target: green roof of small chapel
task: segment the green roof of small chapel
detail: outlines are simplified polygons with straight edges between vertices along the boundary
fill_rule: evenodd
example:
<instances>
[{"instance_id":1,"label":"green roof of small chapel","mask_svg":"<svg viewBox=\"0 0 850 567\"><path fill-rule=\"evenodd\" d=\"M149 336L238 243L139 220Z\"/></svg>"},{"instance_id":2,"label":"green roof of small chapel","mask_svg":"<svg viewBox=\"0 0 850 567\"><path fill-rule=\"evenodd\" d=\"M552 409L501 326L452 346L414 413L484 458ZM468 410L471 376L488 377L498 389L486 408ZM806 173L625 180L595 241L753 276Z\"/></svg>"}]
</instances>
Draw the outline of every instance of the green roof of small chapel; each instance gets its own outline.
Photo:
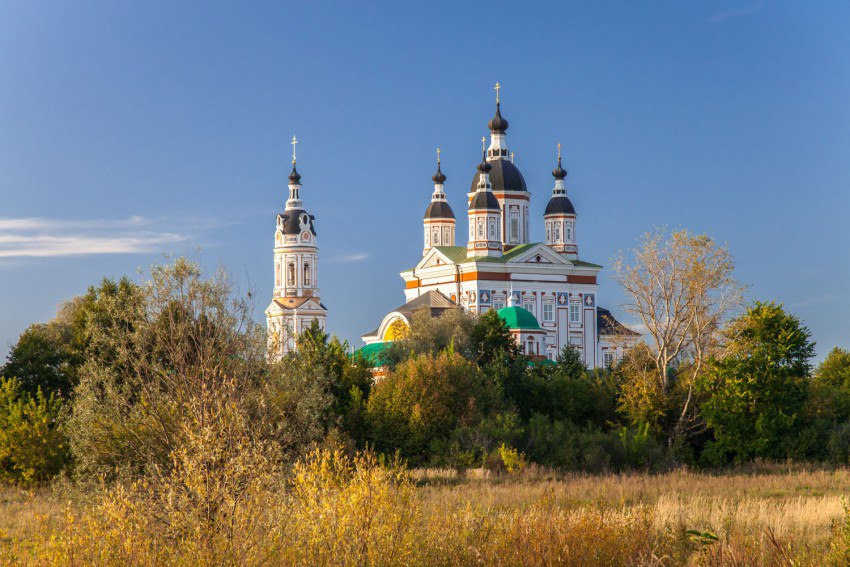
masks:
<instances>
[{"instance_id":1,"label":"green roof of small chapel","mask_svg":"<svg viewBox=\"0 0 850 567\"><path fill-rule=\"evenodd\" d=\"M533 314L524 308L516 306L510 306L500 309L498 312L499 317L504 320L509 329L539 329L541 328L537 320Z\"/></svg>"}]
</instances>

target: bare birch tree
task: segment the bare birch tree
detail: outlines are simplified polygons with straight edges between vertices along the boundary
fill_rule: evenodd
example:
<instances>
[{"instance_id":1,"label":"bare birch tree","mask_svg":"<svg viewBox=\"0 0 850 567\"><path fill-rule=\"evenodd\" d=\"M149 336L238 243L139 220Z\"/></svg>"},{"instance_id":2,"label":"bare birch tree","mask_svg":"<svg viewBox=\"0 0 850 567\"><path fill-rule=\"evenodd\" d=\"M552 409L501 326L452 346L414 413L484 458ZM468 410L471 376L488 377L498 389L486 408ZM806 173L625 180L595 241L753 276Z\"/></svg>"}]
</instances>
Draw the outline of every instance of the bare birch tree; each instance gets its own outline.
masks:
<instances>
[{"instance_id":1,"label":"bare birch tree","mask_svg":"<svg viewBox=\"0 0 850 567\"><path fill-rule=\"evenodd\" d=\"M727 247L719 245L708 235L697 235L687 230L677 230L669 234L662 228L642 235L640 246L632 250L629 259L621 254L614 262L615 277L626 293L625 311L637 316L643 324L648 345L653 356L658 389L663 396L669 397L675 388L681 399L670 437L671 442L687 430L693 417L693 380L702 371L704 362L717 348L721 324L741 305L744 287L734 279L734 263Z\"/></svg>"}]
</instances>

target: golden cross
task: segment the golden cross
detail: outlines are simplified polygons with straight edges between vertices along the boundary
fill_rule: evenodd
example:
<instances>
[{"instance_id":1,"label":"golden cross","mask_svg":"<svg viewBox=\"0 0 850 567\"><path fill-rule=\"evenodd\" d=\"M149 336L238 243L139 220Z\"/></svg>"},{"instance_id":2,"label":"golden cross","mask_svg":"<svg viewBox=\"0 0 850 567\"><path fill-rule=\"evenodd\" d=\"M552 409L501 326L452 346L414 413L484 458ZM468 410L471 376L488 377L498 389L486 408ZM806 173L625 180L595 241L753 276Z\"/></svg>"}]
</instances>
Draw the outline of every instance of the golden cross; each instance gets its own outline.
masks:
<instances>
[{"instance_id":1,"label":"golden cross","mask_svg":"<svg viewBox=\"0 0 850 567\"><path fill-rule=\"evenodd\" d=\"M511 157L511 163L514 163L515 155L514 151L513 153L512 151L510 155Z\"/></svg>"},{"instance_id":2,"label":"golden cross","mask_svg":"<svg viewBox=\"0 0 850 567\"><path fill-rule=\"evenodd\" d=\"M558 151L558 157L560 161L561 155L561 145L560 141L557 145Z\"/></svg>"},{"instance_id":3,"label":"golden cross","mask_svg":"<svg viewBox=\"0 0 850 567\"><path fill-rule=\"evenodd\" d=\"M293 148L292 157L292 163L295 164L296 162L296 145L298 142L295 136L293 136L291 143Z\"/></svg>"},{"instance_id":4,"label":"golden cross","mask_svg":"<svg viewBox=\"0 0 850 567\"><path fill-rule=\"evenodd\" d=\"M437 156L437 160L438 166L440 163L440 155L441 151L439 147L438 147L436 151Z\"/></svg>"},{"instance_id":5,"label":"golden cross","mask_svg":"<svg viewBox=\"0 0 850 567\"><path fill-rule=\"evenodd\" d=\"M494 89L496 92L496 101L498 105L500 101L500 93L501 85L497 82L495 85Z\"/></svg>"},{"instance_id":6,"label":"golden cross","mask_svg":"<svg viewBox=\"0 0 850 567\"><path fill-rule=\"evenodd\" d=\"M482 152L486 152L486 139L483 135L481 139L482 145Z\"/></svg>"}]
</instances>

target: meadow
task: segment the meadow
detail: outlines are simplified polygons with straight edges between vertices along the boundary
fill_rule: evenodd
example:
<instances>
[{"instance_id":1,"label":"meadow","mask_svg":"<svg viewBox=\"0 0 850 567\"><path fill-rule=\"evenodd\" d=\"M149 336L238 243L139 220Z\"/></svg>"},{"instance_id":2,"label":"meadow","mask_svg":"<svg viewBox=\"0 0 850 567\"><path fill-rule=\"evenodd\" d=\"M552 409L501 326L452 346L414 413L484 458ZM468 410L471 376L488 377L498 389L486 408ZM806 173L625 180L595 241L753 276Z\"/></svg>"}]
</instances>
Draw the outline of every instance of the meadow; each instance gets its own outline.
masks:
<instances>
[{"instance_id":1,"label":"meadow","mask_svg":"<svg viewBox=\"0 0 850 567\"><path fill-rule=\"evenodd\" d=\"M473 470L460 477L448 470L414 470L410 474L367 460L341 465L328 455L316 457L291 474L285 490L254 500L248 499L232 520L247 533L241 542L159 533L153 517L140 510L146 501L127 499L113 492L94 506L61 486L29 492L7 487L0 492L0 535L5 563L82 565L155 564L544 565L846 565L849 539L844 499L850 491L850 470L784 466L756 466L715 474L682 470L655 475L637 473L604 475L560 474L533 467L512 475Z\"/></svg>"}]
</instances>

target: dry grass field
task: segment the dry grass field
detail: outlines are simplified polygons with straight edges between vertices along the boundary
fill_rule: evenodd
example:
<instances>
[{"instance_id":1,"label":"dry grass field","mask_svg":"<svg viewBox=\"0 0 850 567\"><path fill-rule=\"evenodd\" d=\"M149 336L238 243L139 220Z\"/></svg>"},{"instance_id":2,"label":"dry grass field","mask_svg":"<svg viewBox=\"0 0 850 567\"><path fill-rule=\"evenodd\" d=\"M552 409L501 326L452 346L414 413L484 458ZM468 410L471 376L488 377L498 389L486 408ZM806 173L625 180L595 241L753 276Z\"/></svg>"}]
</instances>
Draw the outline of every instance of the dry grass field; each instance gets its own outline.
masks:
<instances>
[{"instance_id":1,"label":"dry grass field","mask_svg":"<svg viewBox=\"0 0 850 567\"><path fill-rule=\"evenodd\" d=\"M461 479L449 471L412 471L414 481L401 489L388 489L384 477L367 472L346 485L321 481L322 467L307 475L288 500L283 498L256 512L282 518L282 523L264 523L263 537L275 541L274 545L249 547L242 555L189 555L138 544L145 536L132 530L150 529L147 522L122 525L121 511L132 514L132 508L109 508L104 520L80 522L78 508L57 490L25 492L10 487L0 490L0 548L6 563L59 564L179 563L282 564L461 565L839 565L846 564L848 539L845 524L844 497L850 493L850 471L776 467L707 475L681 470L660 475L630 474L601 476L552 474L532 469L516 475L492 476L473 470ZM108 552L110 537L123 537L134 540L120 555Z\"/></svg>"}]
</instances>

